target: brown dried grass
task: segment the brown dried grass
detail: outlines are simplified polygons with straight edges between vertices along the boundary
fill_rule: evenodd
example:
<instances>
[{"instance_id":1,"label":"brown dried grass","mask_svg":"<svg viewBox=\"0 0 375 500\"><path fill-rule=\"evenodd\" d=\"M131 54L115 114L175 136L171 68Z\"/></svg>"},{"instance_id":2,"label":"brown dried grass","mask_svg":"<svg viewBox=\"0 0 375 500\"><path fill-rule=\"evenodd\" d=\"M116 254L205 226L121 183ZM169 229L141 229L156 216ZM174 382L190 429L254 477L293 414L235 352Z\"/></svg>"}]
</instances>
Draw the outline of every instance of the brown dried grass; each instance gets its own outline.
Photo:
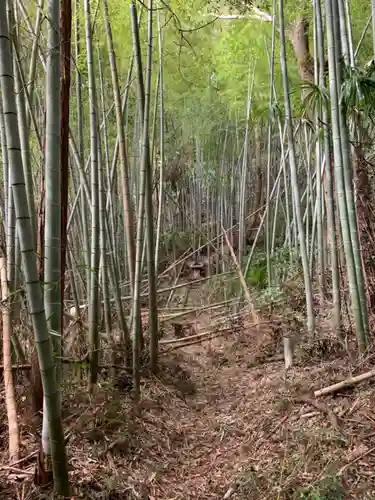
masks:
<instances>
[{"instance_id":1,"label":"brown dried grass","mask_svg":"<svg viewBox=\"0 0 375 500\"><path fill-rule=\"evenodd\" d=\"M272 358L254 367L254 352L268 337L270 344L275 337L265 328L248 330L244 323L242 331L231 337L217 338L205 343L193 345L163 358L160 378L150 377L143 380L142 402L135 410L129 394L114 389L104 382L93 397L88 395L85 388L72 385L65 388L64 407L65 430L70 436L68 447L71 481L75 499L146 499L153 500L234 499L238 500L349 499L375 498L375 437L374 390L370 381L321 402L327 410L317 409L310 394L312 390L348 377L350 368L355 373L365 371L371 363L371 355L360 365L350 367L346 357L297 364L286 376L282 363ZM0 469L0 497L6 499L35 499L50 498L50 493L36 490L29 479L34 467L31 461L19 465L27 477L9 476L9 470ZM35 439L23 424L22 431L24 454L32 452L36 446ZM6 464L6 420L3 411L0 415L0 430L4 448L1 459Z\"/></svg>"}]
</instances>

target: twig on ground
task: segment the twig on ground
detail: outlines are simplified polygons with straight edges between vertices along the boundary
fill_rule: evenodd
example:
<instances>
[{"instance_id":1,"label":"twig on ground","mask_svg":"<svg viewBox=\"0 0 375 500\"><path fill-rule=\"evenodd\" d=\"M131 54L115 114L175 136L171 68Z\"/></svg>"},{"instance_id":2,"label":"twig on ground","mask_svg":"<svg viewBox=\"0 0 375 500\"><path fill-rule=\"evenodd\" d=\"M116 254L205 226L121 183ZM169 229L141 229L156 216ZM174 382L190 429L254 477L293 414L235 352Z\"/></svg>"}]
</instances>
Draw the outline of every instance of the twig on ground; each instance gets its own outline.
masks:
<instances>
[{"instance_id":1,"label":"twig on ground","mask_svg":"<svg viewBox=\"0 0 375 500\"><path fill-rule=\"evenodd\" d=\"M175 345L169 349L165 350L166 351L161 352L161 354L165 354L171 352L171 351L179 348L188 347L188 346L208 341L223 335L229 331L230 331L230 329L226 329L216 333L212 332L212 334L202 338L188 342L182 343Z\"/></svg>"},{"instance_id":2,"label":"twig on ground","mask_svg":"<svg viewBox=\"0 0 375 500\"><path fill-rule=\"evenodd\" d=\"M3 470L21 474L33 475L35 473L31 471L27 471L11 466L0 466L0 470Z\"/></svg>"},{"instance_id":3,"label":"twig on ground","mask_svg":"<svg viewBox=\"0 0 375 500\"><path fill-rule=\"evenodd\" d=\"M229 305L237 300L236 298L232 299L229 299L225 301L219 302L215 304L211 304L187 309L189 310L180 311L176 313L164 313L159 315L159 321L167 321L186 316L193 314L197 314L204 311L209 309L210 311L221 308L225 306Z\"/></svg>"},{"instance_id":4,"label":"twig on ground","mask_svg":"<svg viewBox=\"0 0 375 500\"><path fill-rule=\"evenodd\" d=\"M359 456L352 460L348 463L343 466L338 472L338 476L339 476L349 467L363 458L371 453L375 451L375 447L372 447L372 448L363 453Z\"/></svg>"},{"instance_id":5,"label":"twig on ground","mask_svg":"<svg viewBox=\"0 0 375 500\"><path fill-rule=\"evenodd\" d=\"M15 462L14 462L9 465L13 467L15 466L25 462L31 458L38 454L38 450L35 450L26 456L20 459Z\"/></svg>"},{"instance_id":6,"label":"twig on ground","mask_svg":"<svg viewBox=\"0 0 375 500\"><path fill-rule=\"evenodd\" d=\"M290 415L287 413L271 430L266 436L265 435L261 441L258 441L259 445L255 447L255 450L258 451L261 446L269 440L272 435L276 433L276 432L288 419Z\"/></svg>"},{"instance_id":7,"label":"twig on ground","mask_svg":"<svg viewBox=\"0 0 375 500\"><path fill-rule=\"evenodd\" d=\"M238 333L238 328L233 327L229 326L218 330L209 330L193 335L184 337L179 339L162 340L158 343L161 345L170 345L182 343L188 345L189 345L189 341L187 344L186 341L188 341L197 339L201 339L201 341L205 341L207 336L208 337L212 335L217 336L223 335L229 332L234 333ZM247 325L247 327L257 326L259 324L257 323Z\"/></svg>"},{"instance_id":8,"label":"twig on ground","mask_svg":"<svg viewBox=\"0 0 375 500\"><path fill-rule=\"evenodd\" d=\"M360 398L357 398L350 408L348 407L344 409L343 410L339 415L339 418L343 418L345 416L350 416L358 406L360 404L362 405Z\"/></svg>"},{"instance_id":9,"label":"twig on ground","mask_svg":"<svg viewBox=\"0 0 375 500\"><path fill-rule=\"evenodd\" d=\"M318 411L313 411L300 415L299 419L300 418L303 419L307 419L320 415L320 412Z\"/></svg>"},{"instance_id":10,"label":"twig on ground","mask_svg":"<svg viewBox=\"0 0 375 500\"><path fill-rule=\"evenodd\" d=\"M223 500L229 500L229 499L235 492L238 486L236 483L234 486L229 487L229 489L228 489L223 497Z\"/></svg>"},{"instance_id":11,"label":"twig on ground","mask_svg":"<svg viewBox=\"0 0 375 500\"><path fill-rule=\"evenodd\" d=\"M193 335L175 339L163 340L159 341L159 345L168 345L179 344L179 343L197 339L202 339L203 341L205 336L206 337L210 335L212 335L213 331L207 331L197 334Z\"/></svg>"},{"instance_id":12,"label":"twig on ground","mask_svg":"<svg viewBox=\"0 0 375 500\"><path fill-rule=\"evenodd\" d=\"M341 433L341 430L337 416L333 412L328 406L322 403L317 402L313 399L308 396L300 396L292 399L297 403L309 404L321 412L327 415L330 421L333 428Z\"/></svg>"}]
</instances>

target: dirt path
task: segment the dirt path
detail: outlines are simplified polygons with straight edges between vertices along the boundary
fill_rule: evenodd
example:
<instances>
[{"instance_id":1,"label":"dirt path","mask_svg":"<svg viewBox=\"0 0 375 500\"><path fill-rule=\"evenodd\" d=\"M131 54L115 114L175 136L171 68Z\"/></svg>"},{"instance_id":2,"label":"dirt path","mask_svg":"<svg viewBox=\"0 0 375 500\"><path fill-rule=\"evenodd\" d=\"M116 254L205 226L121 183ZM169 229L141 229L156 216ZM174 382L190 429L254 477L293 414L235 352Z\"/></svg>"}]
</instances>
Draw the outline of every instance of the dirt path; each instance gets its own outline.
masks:
<instances>
[{"instance_id":1,"label":"dirt path","mask_svg":"<svg viewBox=\"0 0 375 500\"><path fill-rule=\"evenodd\" d=\"M187 405L186 414L180 423L184 441L175 449L173 470L166 471L154 491L154 498L171 500L194 499L239 499L243 500L276 499L328 499L375 498L374 477L368 468L375 456L370 440L375 444L371 431L372 411L366 419L344 418L331 422L328 411L317 411L313 404L295 402L294 397L341 377L340 372L347 367L338 360L297 368L286 379L282 363L273 362L252 368L246 334L235 340L215 339L210 346L191 346L183 351L184 366L193 370L197 388L195 395L186 397ZM372 391L358 388L364 392L349 394L333 402L334 414L356 413L355 404L369 409L374 398ZM357 433L366 428L370 439L365 441Z\"/></svg>"},{"instance_id":2,"label":"dirt path","mask_svg":"<svg viewBox=\"0 0 375 500\"><path fill-rule=\"evenodd\" d=\"M374 407L375 399L370 385L358 387L356 391L326 402L337 417L338 427L333 427L327 412L317 410L313 405L296 403L293 397L346 376L347 367L344 361L337 360L306 366L299 366L285 378L282 363L272 362L252 367L248 331L234 338L218 338L208 343L188 347L162 360L162 378L145 379L139 414L135 414L129 396L123 389L111 390L103 384L93 399L73 386L65 395L65 427L71 434L68 448L75 499L189 500L198 499L237 500L358 499L375 498L374 462L375 458ZM51 498L34 489L30 482L3 481L0 476L0 498L17 498L34 499ZM36 447L29 440L28 447Z\"/></svg>"}]
</instances>

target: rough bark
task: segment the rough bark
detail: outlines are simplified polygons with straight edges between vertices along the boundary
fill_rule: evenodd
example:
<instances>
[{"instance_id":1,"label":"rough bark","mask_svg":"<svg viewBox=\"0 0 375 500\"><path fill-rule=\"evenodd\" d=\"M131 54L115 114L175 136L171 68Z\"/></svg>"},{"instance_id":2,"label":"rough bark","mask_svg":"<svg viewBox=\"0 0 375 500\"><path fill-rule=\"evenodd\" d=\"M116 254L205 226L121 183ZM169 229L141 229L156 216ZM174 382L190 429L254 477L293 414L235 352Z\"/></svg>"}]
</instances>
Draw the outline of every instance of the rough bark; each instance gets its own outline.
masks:
<instances>
[{"instance_id":1,"label":"rough bark","mask_svg":"<svg viewBox=\"0 0 375 500\"><path fill-rule=\"evenodd\" d=\"M61 182L61 258L60 262L61 278L61 326L63 325L64 305L65 276L66 260L67 234L68 206L69 165L69 121L70 105L71 59L71 39L72 15L71 0L60 0L60 21L61 55L60 63L61 71L61 85L60 89L61 103L60 132L60 160Z\"/></svg>"},{"instance_id":2,"label":"rough bark","mask_svg":"<svg viewBox=\"0 0 375 500\"><path fill-rule=\"evenodd\" d=\"M300 76L303 81L313 82L314 78L314 64L313 59L310 53L309 46L308 32L309 30L309 22L305 17L298 15L290 31L290 40L293 46L294 52L297 60Z\"/></svg>"},{"instance_id":3,"label":"rough bark","mask_svg":"<svg viewBox=\"0 0 375 500\"><path fill-rule=\"evenodd\" d=\"M354 168L355 166L354 178L356 193L357 219L358 229L360 239L361 253L364 272L367 299L370 324L370 329L375 323L375 261L373 257L375 253L375 227L374 223L375 211L373 205L373 196L369 174L369 163L365 160L364 155L360 146L353 147L354 157Z\"/></svg>"},{"instance_id":4,"label":"rough bark","mask_svg":"<svg viewBox=\"0 0 375 500\"><path fill-rule=\"evenodd\" d=\"M293 46L295 56L297 61L299 73L302 82L314 83L314 62L309 49L309 41L308 37L309 27L309 22L305 17L298 15L290 30L289 38ZM302 91L302 97L305 101L311 92L310 88L304 88ZM314 117L313 112L306 108L306 115L309 120L313 120Z\"/></svg>"}]
</instances>

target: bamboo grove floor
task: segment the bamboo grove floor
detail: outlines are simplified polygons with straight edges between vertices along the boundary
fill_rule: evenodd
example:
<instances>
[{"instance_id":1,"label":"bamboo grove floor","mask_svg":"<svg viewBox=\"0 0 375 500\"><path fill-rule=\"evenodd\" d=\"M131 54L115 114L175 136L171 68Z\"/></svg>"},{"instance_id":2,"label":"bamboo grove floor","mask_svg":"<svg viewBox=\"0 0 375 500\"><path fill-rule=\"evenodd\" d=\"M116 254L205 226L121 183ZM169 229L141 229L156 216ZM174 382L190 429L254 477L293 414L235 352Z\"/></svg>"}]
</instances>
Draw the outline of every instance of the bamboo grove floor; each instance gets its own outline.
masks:
<instances>
[{"instance_id":1,"label":"bamboo grove floor","mask_svg":"<svg viewBox=\"0 0 375 500\"><path fill-rule=\"evenodd\" d=\"M253 340L260 332L245 328L233 335L186 347L162 356L161 377L148 377L143 380L143 397L136 413L129 396L119 383L114 389L104 380L94 396L89 396L85 388L73 385L65 387L63 412L68 441L69 465L74 499L214 500L375 499L375 402L374 387L371 380L317 402L311 395L311 391L349 377L348 360L342 357L315 358L308 362L300 362L286 375L280 357L274 356L254 364ZM2 445L0 475L0 498L5 499L35 499L52 498L50 491L38 491L31 483L35 458L31 458L13 469L7 468L7 429L4 404L1 404L0 438ZM21 425L23 456L36 450L36 443L27 426ZM369 358L364 365L351 367L355 374L365 371L372 364Z\"/></svg>"}]
</instances>

